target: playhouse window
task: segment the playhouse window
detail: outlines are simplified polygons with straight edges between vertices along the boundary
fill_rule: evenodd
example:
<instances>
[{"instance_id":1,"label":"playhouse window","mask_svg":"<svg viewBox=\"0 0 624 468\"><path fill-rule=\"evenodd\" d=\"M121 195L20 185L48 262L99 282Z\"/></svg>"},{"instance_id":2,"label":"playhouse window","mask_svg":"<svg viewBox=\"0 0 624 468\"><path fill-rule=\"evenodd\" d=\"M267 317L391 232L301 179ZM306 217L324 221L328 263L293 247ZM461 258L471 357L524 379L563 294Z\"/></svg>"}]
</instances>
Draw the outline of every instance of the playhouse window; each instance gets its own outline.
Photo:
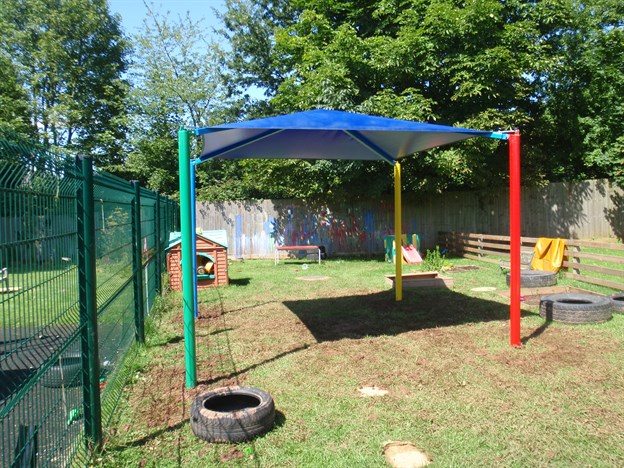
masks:
<instances>
[{"instance_id":1,"label":"playhouse window","mask_svg":"<svg viewBox=\"0 0 624 468\"><path fill-rule=\"evenodd\" d=\"M214 270L215 272L215 265L216 261L212 256L207 254L198 252L196 256L197 272L197 279L214 279L215 277ZM182 261L180 261L180 265L182 265Z\"/></svg>"}]
</instances>

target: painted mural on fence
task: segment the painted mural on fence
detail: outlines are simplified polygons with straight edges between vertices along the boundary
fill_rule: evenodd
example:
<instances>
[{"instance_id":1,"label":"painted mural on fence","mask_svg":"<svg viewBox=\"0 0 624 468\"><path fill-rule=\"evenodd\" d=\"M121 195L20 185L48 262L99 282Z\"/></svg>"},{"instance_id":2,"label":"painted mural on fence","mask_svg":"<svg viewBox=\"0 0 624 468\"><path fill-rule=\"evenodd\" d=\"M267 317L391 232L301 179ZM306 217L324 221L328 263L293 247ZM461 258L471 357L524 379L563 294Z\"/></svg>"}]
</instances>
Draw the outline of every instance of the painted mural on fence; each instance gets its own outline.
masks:
<instances>
[{"instance_id":1,"label":"painted mural on fence","mask_svg":"<svg viewBox=\"0 0 624 468\"><path fill-rule=\"evenodd\" d=\"M275 246L286 245L315 245L324 246L327 254L382 254L384 250L383 240L385 236L394 234L394 216L392 203L385 200L368 204L328 206L311 206L299 201L266 201L254 203L229 203L205 205L198 205L197 216L198 227L205 229L226 229L235 258L267 257L273 255ZM417 226L413 219L405 219L404 232L416 232Z\"/></svg>"},{"instance_id":2,"label":"painted mural on fence","mask_svg":"<svg viewBox=\"0 0 624 468\"><path fill-rule=\"evenodd\" d=\"M381 229L377 229L375 212L371 209L357 210L351 206L342 211L333 212L329 207L319 207L316 212L303 205L290 204L285 209L285 213L277 218L273 217L271 225L272 230L270 234L277 245L323 245L328 253L372 253L382 248L383 236L391 232L392 227L388 225Z\"/></svg>"},{"instance_id":3,"label":"painted mural on fence","mask_svg":"<svg viewBox=\"0 0 624 468\"><path fill-rule=\"evenodd\" d=\"M256 201L197 204L197 224L204 229L226 229L232 257L242 258L273 257L276 245L323 245L328 254L353 254L384 255L383 237L394 234L394 206L391 198L324 205L315 205L296 200ZM622 209L623 191L603 180L562 184L558 183L543 187L522 188L522 236L577 238L622 237L623 228ZM421 252L434 249L438 241L438 231L470 232L508 235L508 194L504 191L480 193L472 192L452 192L412 198L405 194L402 217L402 230L404 234L418 234L421 244Z\"/></svg>"}]
</instances>

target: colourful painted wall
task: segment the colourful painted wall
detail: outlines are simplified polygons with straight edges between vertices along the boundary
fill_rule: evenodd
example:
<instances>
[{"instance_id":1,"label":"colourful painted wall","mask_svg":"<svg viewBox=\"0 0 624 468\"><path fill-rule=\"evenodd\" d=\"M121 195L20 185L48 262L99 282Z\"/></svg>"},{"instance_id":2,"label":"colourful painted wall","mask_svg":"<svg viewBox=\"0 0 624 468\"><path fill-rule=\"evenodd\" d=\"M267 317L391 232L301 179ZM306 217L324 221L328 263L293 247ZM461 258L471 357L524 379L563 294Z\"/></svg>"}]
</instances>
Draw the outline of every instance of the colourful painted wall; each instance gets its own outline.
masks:
<instances>
[{"instance_id":1,"label":"colourful painted wall","mask_svg":"<svg viewBox=\"0 0 624 468\"><path fill-rule=\"evenodd\" d=\"M393 203L391 199L324 205L312 205L296 200L274 200L197 204L197 226L207 230L224 228L227 232L231 258L273 257L275 245L324 245L329 255L352 254L384 254L383 237L394 233ZM546 187L524 188L522 195L522 235L540 237L588 238L611 237L621 238L624 224L622 217L624 202L623 192L604 181L586 181L575 183L550 184ZM435 248L439 231L473 232L508 235L508 194L504 191L487 193L455 192L425 196L415 200L405 193L403 207L403 233L417 233L421 240L421 250Z\"/></svg>"}]
</instances>

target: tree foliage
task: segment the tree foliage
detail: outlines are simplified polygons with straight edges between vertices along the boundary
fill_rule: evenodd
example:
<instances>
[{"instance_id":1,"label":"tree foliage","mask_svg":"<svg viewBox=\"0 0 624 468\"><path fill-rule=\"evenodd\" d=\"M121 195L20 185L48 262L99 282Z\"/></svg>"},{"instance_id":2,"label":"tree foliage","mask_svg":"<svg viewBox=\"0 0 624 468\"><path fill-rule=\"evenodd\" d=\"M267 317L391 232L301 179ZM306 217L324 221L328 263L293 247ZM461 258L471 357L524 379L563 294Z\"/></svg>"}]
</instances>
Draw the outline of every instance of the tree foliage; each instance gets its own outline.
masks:
<instances>
[{"instance_id":1,"label":"tree foliage","mask_svg":"<svg viewBox=\"0 0 624 468\"><path fill-rule=\"evenodd\" d=\"M135 37L135 59L132 80L130 131L132 147L125 167L132 175L145 182L150 188L172 194L178 191L177 168L177 132L180 127L195 128L211 125L234 119L238 108L236 102L228 98L220 73L221 52L202 28L201 20L195 20L188 14L184 17L174 18L150 9L141 33ZM198 177L200 190L204 179L209 184L211 177Z\"/></svg>"},{"instance_id":2,"label":"tree foliage","mask_svg":"<svg viewBox=\"0 0 624 468\"><path fill-rule=\"evenodd\" d=\"M544 137L542 143L545 154L558 154L560 163L555 169L555 177L563 179L574 177L583 178L608 176L624 187L624 47L624 4L618 1L600 0L589 3L571 3L568 12L570 27L548 38L556 63L548 80L543 80L543 114L541 131Z\"/></svg>"},{"instance_id":3,"label":"tree foliage","mask_svg":"<svg viewBox=\"0 0 624 468\"><path fill-rule=\"evenodd\" d=\"M284 113L315 108L343 109L411 120L426 121L484 129L521 129L524 143L523 172L525 181L558 180L597 176L622 177L622 79L623 73L622 4L614 0L595 0L580 3L572 0L539 0L531 3L520 0L372 0L356 1L301 0L270 2L262 0L228 0L223 20L232 50L228 63L235 83L263 87L270 101L264 112ZM418 155L405 163L405 185L412 190L440 190L452 188L482 188L507 181L506 148L490 141L471 141ZM357 180L365 180L371 168L361 165L341 174L339 163L318 162L296 170L316 174L329 181L339 179L344 192L358 194ZM297 196L322 195L328 189L315 182L297 186ZM389 178L374 170L368 180L389 182ZM269 185L266 189L279 193L280 188ZM276 171L276 163L257 163L266 165ZM368 192L371 183L359 185Z\"/></svg>"},{"instance_id":4,"label":"tree foliage","mask_svg":"<svg viewBox=\"0 0 624 468\"><path fill-rule=\"evenodd\" d=\"M26 93L20 85L17 72L10 58L4 53L0 53L0 125L21 134L33 136L35 130L30 124Z\"/></svg>"},{"instance_id":5,"label":"tree foliage","mask_svg":"<svg viewBox=\"0 0 624 468\"><path fill-rule=\"evenodd\" d=\"M3 99L11 99L15 106L12 111L13 119L23 120L28 115L28 126L37 130L39 137L43 142L69 149L97 155L100 166L121 160L124 131L125 98L127 85L122 78L127 66L126 57L128 45L122 37L118 18L110 14L106 0L3 0L0 6L0 28L3 34L0 45L2 61L10 60L10 66L3 70L15 84L12 91L3 91Z\"/></svg>"},{"instance_id":6,"label":"tree foliage","mask_svg":"<svg viewBox=\"0 0 624 468\"><path fill-rule=\"evenodd\" d=\"M523 142L523 179L528 182L609 177L624 186L624 4L619 0L345 0L225 0L221 33L228 43L222 51L194 16L174 18L151 11L142 33L133 38L133 64L129 69L130 43L123 37L119 18L110 14L106 0L3 0L0 4L0 125L22 134L39 136L40 141L97 156L99 166L138 178L153 188L173 195L177 190L177 131L180 126L199 127L223 122L318 108L336 109L481 129L521 129ZM198 193L204 199L368 197L391 192L393 174L385 164L353 161L212 161L198 166ZM418 154L403 163L404 187L414 192L478 188L507 183L507 146L491 140L476 139ZM252 100L245 93L251 86L264 90L266 99Z\"/></svg>"}]
</instances>

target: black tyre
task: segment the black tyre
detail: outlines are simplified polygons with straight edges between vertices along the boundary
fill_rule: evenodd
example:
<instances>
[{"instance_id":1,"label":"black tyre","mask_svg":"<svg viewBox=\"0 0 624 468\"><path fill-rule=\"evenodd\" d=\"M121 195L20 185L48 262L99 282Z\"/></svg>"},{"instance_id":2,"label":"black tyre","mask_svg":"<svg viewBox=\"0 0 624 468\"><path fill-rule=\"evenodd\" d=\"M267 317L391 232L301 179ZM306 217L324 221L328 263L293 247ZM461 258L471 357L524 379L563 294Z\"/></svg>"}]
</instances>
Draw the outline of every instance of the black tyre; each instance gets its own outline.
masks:
<instances>
[{"instance_id":1,"label":"black tyre","mask_svg":"<svg viewBox=\"0 0 624 468\"><path fill-rule=\"evenodd\" d=\"M521 273L521 287L529 288L534 287L542 287L557 285L557 276L555 272L535 270L523 270ZM506 280L508 286L510 286L510 273L507 273Z\"/></svg>"},{"instance_id":2,"label":"black tyre","mask_svg":"<svg viewBox=\"0 0 624 468\"><path fill-rule=\"evenodd\" d=\"M275 419L275 408L273 399L268 393L257 388L233 386L215 389L204 393L196 397L191 408L191 429L196 436L209 442L240 442L249 440L271 429Z\"/></svg>"},{"instance_id":3,"label":"black tyre","mask_svg":"<svg viewBox=\"0 0 624 468\"><path fill-rule=\"evenodd\" d=\"M575 324L604 322L608 320L612 317L612 306L611 299L607 297L590 294L563 293L543 296L540 301L540 315L547 320L551 320L566 323Z\"/></svg>"},{"instance_id":4,"label":"black tyre","mask_svg":"<svg viewBox=\"0 0 624 468\"><path fill-rule=\"evenodd\" d=\"M613 312L615 313L624 314L624 293L617 293L610 296L612 302Z\"/></svg>"},{"instance_id":5,"label":"black tyre","mask_svg":"<svg viewBox=\"0 0 624 468\"><path fill-rule=\"evenodd\" d=\"M49 369L43 376L41 381L44 386L53 388L66 387L74 387L81 384L81 378L80 376L82 368L81 354L77 352L72 352L62 355Z\"/></svg>"}]
</instances>

